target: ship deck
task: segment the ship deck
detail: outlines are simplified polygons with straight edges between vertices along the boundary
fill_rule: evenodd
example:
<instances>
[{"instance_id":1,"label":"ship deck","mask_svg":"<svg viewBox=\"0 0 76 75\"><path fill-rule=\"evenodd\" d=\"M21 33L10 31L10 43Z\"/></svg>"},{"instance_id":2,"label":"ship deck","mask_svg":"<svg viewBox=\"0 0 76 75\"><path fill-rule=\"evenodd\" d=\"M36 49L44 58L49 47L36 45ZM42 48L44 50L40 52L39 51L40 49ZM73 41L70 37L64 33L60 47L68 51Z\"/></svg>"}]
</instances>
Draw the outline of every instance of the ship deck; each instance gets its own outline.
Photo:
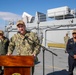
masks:
<instances>
[{"instance_id":1,"label":"ship deck","mask_svg":"<svg viewBox=\"0 0 76 75\"><path fill-rule=\"evenodd\" d=\"M64 48L49 48L49 50L57 54L58 56L56 56L51 53L45 50L45 52L44 52L44 57L46 58L44 60L45 62L44 62L44 66L43 66L43 51L41 50L40 54L38 55L38 59L39 60L37 64L35 64L35 72L34 72L34 75L68 75L68 53L65 53L65 49ZM76 75L76 72L74 68L74 75ZM45 72L43 73L43 72ZM43 67L44 67L44 68Z\"/></svg>"}]
</instances>

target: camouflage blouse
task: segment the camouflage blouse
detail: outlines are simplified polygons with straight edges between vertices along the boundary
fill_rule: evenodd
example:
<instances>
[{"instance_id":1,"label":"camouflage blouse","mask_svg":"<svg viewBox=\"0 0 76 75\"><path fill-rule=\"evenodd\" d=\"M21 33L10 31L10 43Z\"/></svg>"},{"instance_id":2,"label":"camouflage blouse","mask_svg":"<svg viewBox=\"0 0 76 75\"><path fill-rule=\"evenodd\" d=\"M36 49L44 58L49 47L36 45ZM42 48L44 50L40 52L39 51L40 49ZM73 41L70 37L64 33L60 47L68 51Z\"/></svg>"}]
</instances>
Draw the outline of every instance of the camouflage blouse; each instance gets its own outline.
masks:
<instances>
[{"instance_id":1,"label":"camouflage blouse","mask_svg":"<svg viewBox=\"0 0 76 75\"><path fill-rule=\"evenodd\" d=\"M34 54L37 55L41 51L39 50L40 49L40 46L37 44L35 44L40 42L37 36L38 35L32 32L26 31L26 34L24 36L20 34L20 33L14 34L14 36L10 39L9 47L8 47L8 52L9 54L12 54L15 49L17 53L17 55L31 55ZM28 36L28 38L25 37ZM30 40L30 39L32 39ZM29 38L29 39L28 38Z\"/></svg>"}]
</instances>

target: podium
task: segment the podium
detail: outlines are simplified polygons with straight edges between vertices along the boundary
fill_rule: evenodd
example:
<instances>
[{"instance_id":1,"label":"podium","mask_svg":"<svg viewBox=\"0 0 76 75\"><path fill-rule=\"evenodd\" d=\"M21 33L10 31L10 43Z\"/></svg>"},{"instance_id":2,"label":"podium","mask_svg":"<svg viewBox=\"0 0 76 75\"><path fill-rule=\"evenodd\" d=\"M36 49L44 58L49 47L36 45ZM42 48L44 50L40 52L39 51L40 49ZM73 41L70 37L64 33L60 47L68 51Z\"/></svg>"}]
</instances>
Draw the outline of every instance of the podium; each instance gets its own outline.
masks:
<instances>
[{"instance_id":1,"label":"podium","mask_svg":"<svg viewBox=\"0 0 76 75\"><path fill-rule=\"evenodd\" d=\"M4 66L4 75L32 75L32 68L34 65L34 57L32 56L16 56L10 55L12 56L3 55L5 56L0 56L0 66Z\"/></svg>"}]
</instances>

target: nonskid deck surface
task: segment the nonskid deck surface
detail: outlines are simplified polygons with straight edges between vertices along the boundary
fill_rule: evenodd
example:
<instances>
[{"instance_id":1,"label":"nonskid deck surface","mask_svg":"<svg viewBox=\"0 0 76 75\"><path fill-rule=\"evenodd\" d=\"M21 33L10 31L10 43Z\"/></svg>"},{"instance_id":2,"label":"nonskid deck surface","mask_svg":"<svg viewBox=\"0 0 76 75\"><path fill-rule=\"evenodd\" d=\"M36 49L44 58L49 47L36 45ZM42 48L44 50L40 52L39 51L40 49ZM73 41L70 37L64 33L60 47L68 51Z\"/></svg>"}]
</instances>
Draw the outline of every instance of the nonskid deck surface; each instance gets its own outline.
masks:
<instances>
[{"instance_id":1,"label":"nonskid deck surface","mask_svg":"<svg viewBox=\"0 0 76 75\"><path fill-rule=\"evenodd\" d=\"M42 50L38 56L38 60L39 60L37 64L35 66L35 70L34 75L64 75L68 75L68 53L65 53L65 49L61 49L57 48L58 49L54 48L49 48L49 50L57 54L59 56L55 56L53 55L49 52L45 50L45 54L44 52L45 57L44 70L43 69L43 52ZM74 69L74 75L76 75L76 71ZM44 74L43 73L44 71Z\"/></svg>"}]
</instances>

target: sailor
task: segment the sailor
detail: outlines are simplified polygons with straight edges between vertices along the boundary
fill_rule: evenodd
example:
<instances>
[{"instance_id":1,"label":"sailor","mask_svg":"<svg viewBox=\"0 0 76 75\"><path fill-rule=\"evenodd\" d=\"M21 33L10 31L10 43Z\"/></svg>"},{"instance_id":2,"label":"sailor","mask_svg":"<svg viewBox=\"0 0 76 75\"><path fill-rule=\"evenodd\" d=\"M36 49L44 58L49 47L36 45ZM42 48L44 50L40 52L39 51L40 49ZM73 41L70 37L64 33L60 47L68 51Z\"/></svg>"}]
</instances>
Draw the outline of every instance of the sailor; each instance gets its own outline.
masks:
<instances>
[{"instance_id":1,"label":"sailor","mask_svg":"<svg viewBox=\"0 0 76 75\"><path fill-rule=\"evenodd\" d=\"M69 71L69 75L73 75L74 66L75 68L76 66L76 30L73 30L72 33L72 38L68 40L67 46L66 49L69 55L68 58Z\"/></svg>"},{"instance_id":2,"label":"sailor","mask_svg":"<svg viewBox=\"0 0 76 75\"><path fill-rule=\"evenodd\" d=\"M13 34L15 35L11 37L13 38L10 39L9 48L8 46L8 51L7 55L11 55L13 53L14 49L17 51L17 55L27 55L34 56L35 59L38 54L39 54L40 50L40 46L38 45L40 42L37 35L33 32L29 31L26 30L26 26L24 22L21 20L19 20L16 25L17 25L18 33L17 34ZM32 70L32 75L34 73ZM31 40L30 41L30 39L31 39ZM37 43L38 43L38 44L37 45ZM33 70L34 70L34 69L33 68Z\"/></svg>"},{"instance_id":3,"label":"sailor","mask_svg":"<svg viewBox=\"0 0 76 75\"><path fill-rule=\"evenodd\" d=\"M9 43L9 39L4 36L4 33L1 29L0 32L0 55L6 55L7 53ZM2 75L2 67L0 65L0 75Z\"/></svg>"},{"instance_id":4,"label":"sailor","mask_svg":"<svg viewBox=\"0 0 76 75\"><path fill-rule=\"evenodd\" d=\"M64 37L65 49L65 53L67 53L66 47L67 43L70 38L68 35L68 34L67 32L65 37Z\"/></svg>"}]
</instances>

